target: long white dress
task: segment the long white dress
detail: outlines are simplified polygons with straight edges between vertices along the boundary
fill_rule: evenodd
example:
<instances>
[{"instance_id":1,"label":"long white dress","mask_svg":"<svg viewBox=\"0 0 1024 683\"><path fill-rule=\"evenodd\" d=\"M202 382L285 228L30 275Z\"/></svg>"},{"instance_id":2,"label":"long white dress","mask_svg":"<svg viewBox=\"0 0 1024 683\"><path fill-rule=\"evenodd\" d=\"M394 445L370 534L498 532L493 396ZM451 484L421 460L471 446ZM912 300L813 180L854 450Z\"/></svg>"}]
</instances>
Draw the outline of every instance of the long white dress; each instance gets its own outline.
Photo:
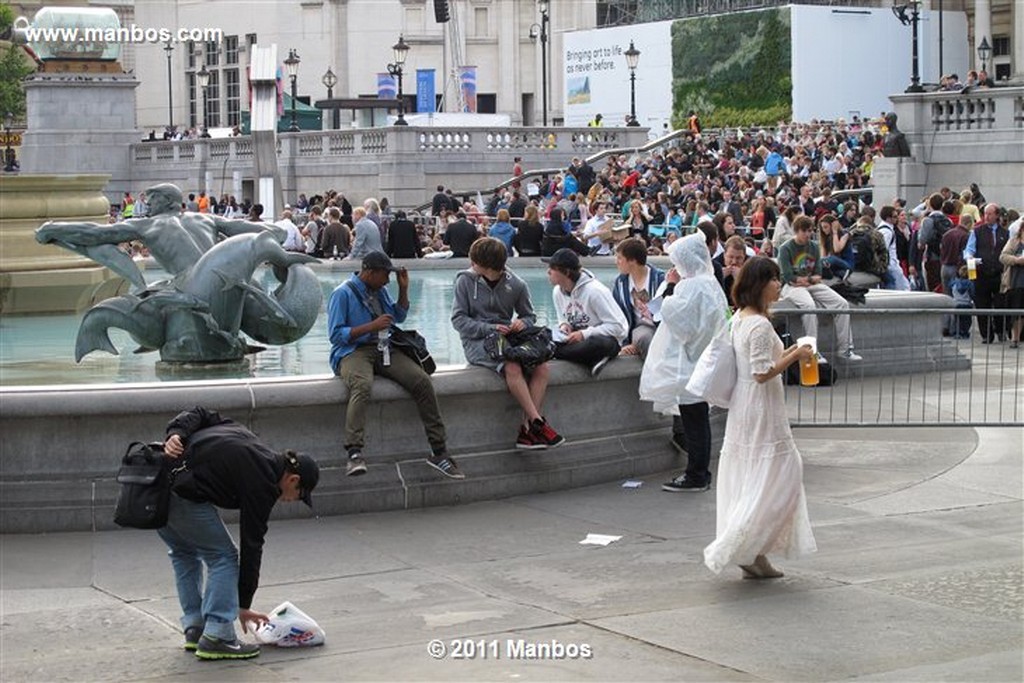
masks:
<instances>
[{"instance_id":1,"label":"long white dress","mask_svg":"<svg viewBox=\"0 0 1024 683\"><path fill-rule=\"evenodd\" d=\"M752 565L757 555L775 553L793 557L816 551L816 547L808 515L802 479L802 461L791 433L785 406L782 376L777 376L762 384L756 382L753 375L767 373L783 352L782 343L768 319L759 315L737 315L733 320L731 334L737 358L738 380L728 415L724 440L720 456L716 488L717 496L716 539L704 551L706 566L717 574L729 565Z\"/></svg>"}]
</instances>

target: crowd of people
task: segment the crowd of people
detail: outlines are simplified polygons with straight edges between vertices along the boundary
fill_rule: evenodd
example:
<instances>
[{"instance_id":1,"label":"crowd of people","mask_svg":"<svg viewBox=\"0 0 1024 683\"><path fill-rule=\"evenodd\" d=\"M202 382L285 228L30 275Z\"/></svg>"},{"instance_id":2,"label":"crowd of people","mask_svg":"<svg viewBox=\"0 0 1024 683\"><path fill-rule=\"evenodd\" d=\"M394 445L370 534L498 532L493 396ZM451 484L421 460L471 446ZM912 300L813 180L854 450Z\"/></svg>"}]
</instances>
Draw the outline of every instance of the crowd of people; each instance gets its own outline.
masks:
<instances>
[{"instance_id":1,"label":"crowd of people","mask_svg":"<svg viewBox=\"0 0 1024 683\"><path fill-rule=\"evenodd\" d=\"M328 302L329 367L348 389L344 429L347 476L367 473L365 434L374 377L387 376L408 391L416 405L429 447L426 463L450 480L467 477L449 453L447 432L428 368L395 342L410 308L410 273L391 258L468 256L468 267L457 274L450 316L469 363L498 374L520 409L513 448L540 451L566 442L543 413L552 359L569 360L596 377L617 356L635 356L643 362L638 395L659 413L673 416L672 445L687 457L685 471L661 486L667 492L702 493L712 486L709 404L687 387L702 354L716 336L725 334L736 354L737 377L718 466L716 539L704 549L705 566L717 573L735 565L746 580L782 577L768 555L798 556L816 550L802 480L802 461L787 421L782 376L791 365L815 356L810 345L785 346L771 319L771 307L782 297L801 309L845 309L850 305L834 286L859 273L887 288L946 292L962 308L1024 308L1024 241L1019 213L986 201L975 184L956 194L944 187L917 206L877 197L876 206L832 198L840 190L865 188L881 145L880 132L862 125L795 126L732 138L705 137L696 131L672 149L633 159L613 155L599 172L577 157L564 172L474 201L439 185L427 220L417 220L373 198L354 206L339 192L299 198L276 221L286 249L358 262L359 270L333 290ZM222 462L246 474L252 486L229 485L221 465L195 468L196 499L176 499L163 538L169 547L178 583L187 648L208 659L253 657L259 648L237 641L232 620L264 624L267 616L251 610L267 517L276 500L309 500L320 474L314 460L301 454L271 452L246 431L200 407L177 416L167 427L167 453L187 458L229 439L235 450ZM527 284L509 267L515 255L544 258L557 320L538 321ZM1022 317L977 316L982 343L1020 342ZM234 506L241 501L243 525L241 574L231 541L211 505ZM613 253L619 274L609 288L585 267L587 257ZM847 362L858 363L847 315L834 317L838 352ZM195 212L234 215L234 201L197 195L183 207ZM971 319L967 314L950 316L944 331L952 337L971 334ZM199 549L210 547L200 559L210 568L205 595L191 577L201 570ZM146 215L143 195L126 203L132 217ZM666 272L647 262L650 255L665 253L672 265ZM802 316L806 333L816 337L817 315ZM239 208L251 221L262 219L259 205ZM397 282L397 299L387 290L393 274Z\"/></svg>"}]
</instances>

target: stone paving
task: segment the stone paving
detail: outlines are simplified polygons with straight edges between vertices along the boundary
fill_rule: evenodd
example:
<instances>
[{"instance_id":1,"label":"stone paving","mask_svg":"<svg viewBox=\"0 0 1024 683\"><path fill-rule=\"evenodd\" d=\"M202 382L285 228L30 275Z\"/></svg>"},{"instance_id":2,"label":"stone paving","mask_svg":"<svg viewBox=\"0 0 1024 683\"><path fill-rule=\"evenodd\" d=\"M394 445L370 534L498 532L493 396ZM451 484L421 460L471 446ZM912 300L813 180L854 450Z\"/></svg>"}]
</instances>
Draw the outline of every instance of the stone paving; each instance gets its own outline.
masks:
<instances>
[{"instance_id":1,"label":"stone paving","mask_svg":"<svg viewBox=\"0 0 1024 683\"><path fill-rule=\"evenodd\" d=\"M702 564L702 549L713 537L715 494L672 494L659 491L666 474L645 478L641 489L623 489L621 483L451 507L274 522L267 540L262 581L255 607L268 610L288 599L316 618L328 633L326 646L307 650L265 650L250 662L202 662L181 650L171 568L154 533L126 531L0 537L0 680L7 681L420 681L581 680L834 681L1022 681L1023 603L1022 587L1022 470L1024 431L1019 428L836 429L808 428L795 432L806 461L805 481L819 552L808 558L778 561L787 577L773 582L742 581L738 569L715 577ZM591 532L623 536L607 547L578 545ZM565 648L565 656L528 658L536 644ZM427 647L436 638L447 654L434 659ZM568 657L586 645L590 657Z\"/></svg>"}]
</instances>

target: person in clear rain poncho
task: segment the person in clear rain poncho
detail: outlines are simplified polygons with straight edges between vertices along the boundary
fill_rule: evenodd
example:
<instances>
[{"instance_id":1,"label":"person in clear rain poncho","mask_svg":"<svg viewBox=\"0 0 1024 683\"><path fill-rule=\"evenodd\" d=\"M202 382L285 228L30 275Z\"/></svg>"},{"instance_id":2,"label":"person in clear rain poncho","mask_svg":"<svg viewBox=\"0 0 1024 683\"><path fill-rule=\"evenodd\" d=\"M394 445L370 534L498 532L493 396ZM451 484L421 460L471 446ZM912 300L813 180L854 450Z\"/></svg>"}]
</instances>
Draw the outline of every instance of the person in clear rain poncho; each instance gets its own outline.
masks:
<instances>
[{"instance_id":1,"label":"person in clear rain poncho","mask_svg":"<svg viewBox=\"0 0 1024 683\"><path fill-rule=\"evenodd\" d=\"M668 415L680 415L684 431L687 463L686 472L661 487L667 491L706 491L710 486L711 437L708 404L700 397L687 392L686 385L702 352L726 323L728 304L714 273L710 255L702 233L698 232L675 242L668 253L674 267L665 280L670 283L660 311L662 320L651 342L640 380L639 393L641 400L653 402L655 411Z\"/></svg>"}]
</instances>

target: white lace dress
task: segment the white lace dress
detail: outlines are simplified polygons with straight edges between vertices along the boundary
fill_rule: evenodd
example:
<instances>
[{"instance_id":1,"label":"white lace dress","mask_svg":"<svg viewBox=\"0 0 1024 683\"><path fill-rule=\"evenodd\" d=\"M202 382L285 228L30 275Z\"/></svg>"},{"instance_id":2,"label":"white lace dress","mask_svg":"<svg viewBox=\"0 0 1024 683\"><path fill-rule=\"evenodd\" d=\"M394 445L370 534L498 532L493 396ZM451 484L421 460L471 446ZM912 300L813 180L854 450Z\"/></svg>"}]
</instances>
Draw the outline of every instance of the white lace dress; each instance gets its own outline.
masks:
<instances>
[{"instance_id":1,"label":"white lace dress","mask_svg":"<svg viewBox=\"0 0 1024 683\"><path fill-rule=\"evenodd\" d=\"M792 557L816 551L816 547L808 515L802 479L802 461L792 436L785 407L782 377L777 376L762 384L756 382L753 375L767 373L783 352L782 343L768 319L759 315L737 316L733 320L731 334L737 357L738 379L728 416L724 441L720 456L716 486L717 496L716 540L704 550L705 564L717 574L727 566L752 564L757 555L777 553Z\"/></svg>"}]
</instances>

